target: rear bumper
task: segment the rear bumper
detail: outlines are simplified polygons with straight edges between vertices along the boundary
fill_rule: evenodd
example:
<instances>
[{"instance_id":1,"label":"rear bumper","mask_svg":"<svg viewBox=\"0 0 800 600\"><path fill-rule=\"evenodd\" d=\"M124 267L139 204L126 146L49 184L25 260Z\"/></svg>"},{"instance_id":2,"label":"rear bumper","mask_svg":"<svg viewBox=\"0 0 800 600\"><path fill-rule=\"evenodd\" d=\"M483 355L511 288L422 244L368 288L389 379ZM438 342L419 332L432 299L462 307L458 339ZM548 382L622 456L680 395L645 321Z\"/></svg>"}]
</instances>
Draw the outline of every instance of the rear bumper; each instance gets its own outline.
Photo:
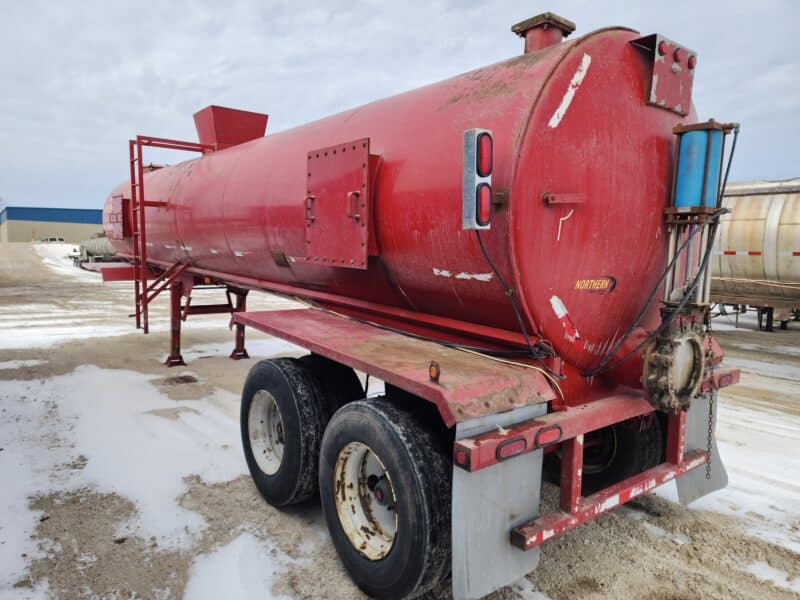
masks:
<instances>
[{"instance_id":1,"label":"rear bumper","mask_svg":"<svg viewBox=\"0 0 800 600\"><path fill-rule=\"evenodd\" d=\"M709 455L703 451L697 450L686 454L680 464L665 463L641 473L590 496L578 500L576 510L572 512L550 513L511 530L510 539L512 545L523 550L528 550L537 546L546 540L576 527L622 504L686 473L706 463Z\"/></svg>"},{"instance_id":2,"label":"rear bumper","mask_svg":"<svg viewBox=\"0 0 800 600\"><path fill-rule=\"evenodd\" d=\"M665 483L678 478L709 462L706 435L709 400L702 398L696 400L698 410L682 411L667 416L665 461L659 465L614 484L587 497L582 497L583 447L585 434L638 417L653 414L653 409L641 392L613 395L506 427L499 427L483 434L455 440L453 457L456 469L473 473L547 447L561 447L561 466L559 511L539 516L512 528L510 532L510 543L523 551L535 548L546 540L565 532ZM738 382L739 373L736 369L716 369L713 377L707 382L710 390ZM702 484L694 483L693 497L699 497L721 486L704 480ZM692 433L687 436L687 422Z\"/></svg>"}]
</instances>

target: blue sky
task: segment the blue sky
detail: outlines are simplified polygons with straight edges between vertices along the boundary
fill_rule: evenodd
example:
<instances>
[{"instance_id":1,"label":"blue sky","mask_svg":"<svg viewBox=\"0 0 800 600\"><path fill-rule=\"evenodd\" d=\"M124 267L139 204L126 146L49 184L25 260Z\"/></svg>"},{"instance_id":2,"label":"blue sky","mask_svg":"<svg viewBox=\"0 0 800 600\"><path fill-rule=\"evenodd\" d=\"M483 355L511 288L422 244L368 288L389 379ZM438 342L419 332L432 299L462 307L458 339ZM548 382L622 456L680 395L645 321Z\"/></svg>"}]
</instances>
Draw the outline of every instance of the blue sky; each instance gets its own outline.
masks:
<instances>
[{"instance_id":1,"label":"blue sky","mask_svg":"<svg viewBox=\"0 0 800 600\"><path fill-rule=\"evenodd\" d=\"M800 176L797 146L800 135L800 4L795 0L751 0L650 2L582 0L463 2L440 0L392 2L337 1L301 2L179 0L149 4L118 2L5 2L0 30L0 193L7 205L100 207L110 189L127 176L127 138L138 133L195 140L192 114L209 103L269 113L269 131L276 131L519 54L523 43L510 32L510 25L547 9L577 22L576 36L607 25L626 25L645 34L659 32L698 52L694 97L700 116L741 122L743 126L732 179L776 179Z\"/></svg>"}]
</instances>

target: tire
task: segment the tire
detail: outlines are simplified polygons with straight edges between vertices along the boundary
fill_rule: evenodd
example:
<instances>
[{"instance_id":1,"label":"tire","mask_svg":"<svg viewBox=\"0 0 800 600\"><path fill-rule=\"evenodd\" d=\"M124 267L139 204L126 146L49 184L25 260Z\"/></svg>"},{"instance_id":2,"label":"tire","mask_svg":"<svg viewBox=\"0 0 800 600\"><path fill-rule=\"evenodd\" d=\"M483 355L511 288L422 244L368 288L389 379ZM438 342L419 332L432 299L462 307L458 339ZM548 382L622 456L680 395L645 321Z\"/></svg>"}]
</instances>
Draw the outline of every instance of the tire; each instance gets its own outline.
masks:
<instances>
[{"instance_id":1,"label":"tire","mask_svg":"<svg viewBox=\"0 0 800 600\"><path fill-rule=\"evenodd\" d=\"M450 531L452 463L441 439L413 415L382 399L357 401L345 405L334 415L324 435L320 457L319 484L322 507L333 543L344 565L357 585L371 597L392 599L415 597L434 589L449 574L451 555ZM351 497L348 490L357 490Z\"/></svg>"},{"instance_id":2,"label":"tire","mask_svg":"<svg viewBox=\"0 0 800 600\"><path fill-rule=\"evenodd\" d=\"M643 420L638 418L614 425L584 436L586 440L593 438L594 445L585 444L584 451L581 496L587 496L663 462L665 451L663 440L661 420L657 417ZM560 452L553 452L544 456L543 474L545 479L552 483L559 484L561 467Z\"/></svg>"},{"instance_id":3,"label":"tire","mask_svg":"<svg viewBox=\"0 0 800 600\"><path fill-rule=\"evenodd\" d=\"M615 451L606 465L595 473L587 472L587 466L584 467L582 494L589 495L643 471L656 466L662 462L663 444L660 422L656 417L642 419L636 418L607 428L606 435L613 436ZM586 449L583 457L586 461Z\"/></svg>"},{"instance_id":4,"label":"tire","mask_svg":"<svg viewBox=\"0 0 800 600\"><path fill-rule=\"evenodd\" d=\"M347 403L364 398L364 390L354 370L344 365L317 354L309 354L298 359L307 369L310 374L316 378L319 388L328 406L330 416L342 406Z\"/></svg>"},{"instance_id":5,"label":"tire","mask_svg":"<svg viewBox=\"0 0 800 600\"><path fill-rule=\"evenodd\" d=\"M330 414L316 381L297 359L282 358L262 361L252 367L246 379L242 395L240 418L241 435L245 458L252 478L261 495L272 505L278 507L297 503L309 499L317 493L317 470L322 436ZM276 422L273 406L278 410Z\"/></svg>"}]
</instances>

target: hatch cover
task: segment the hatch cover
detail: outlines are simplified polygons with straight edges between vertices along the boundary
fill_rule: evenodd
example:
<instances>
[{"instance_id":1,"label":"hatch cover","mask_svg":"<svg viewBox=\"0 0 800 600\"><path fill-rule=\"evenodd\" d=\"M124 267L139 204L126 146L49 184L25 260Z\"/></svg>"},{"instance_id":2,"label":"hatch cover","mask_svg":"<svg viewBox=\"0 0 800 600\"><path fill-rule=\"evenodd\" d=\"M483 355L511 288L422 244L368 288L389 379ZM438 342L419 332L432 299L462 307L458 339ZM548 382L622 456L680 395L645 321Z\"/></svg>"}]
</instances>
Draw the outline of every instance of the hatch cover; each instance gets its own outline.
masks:
<instances>
[{"instance_id":1,"label":"hatch cover","mask_svg":"<svg viewBox=\"0 0 800 600\"><path fill-rule=\"evenodd\" d=\"M305 201L306 236L306 261L330 266L360 269L367 269L367 263L370 223L369 137L340 144L312 151L307 154L307 193Z\"/></svg>"}]
</instances>

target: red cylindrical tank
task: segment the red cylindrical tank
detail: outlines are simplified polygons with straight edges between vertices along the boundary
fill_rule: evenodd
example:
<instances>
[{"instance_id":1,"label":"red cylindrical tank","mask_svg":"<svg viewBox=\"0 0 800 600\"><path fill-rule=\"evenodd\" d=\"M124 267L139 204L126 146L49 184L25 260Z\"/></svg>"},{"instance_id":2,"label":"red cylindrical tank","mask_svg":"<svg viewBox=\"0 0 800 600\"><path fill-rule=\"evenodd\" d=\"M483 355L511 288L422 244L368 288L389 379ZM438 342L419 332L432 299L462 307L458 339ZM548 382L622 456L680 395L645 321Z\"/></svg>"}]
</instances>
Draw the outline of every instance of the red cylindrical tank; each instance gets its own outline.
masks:
<instances>
[{"instance_id":1,"label":"red cylindrical tank","mask_svg":"<svg viewBox=\"0 0 800 600\"><path fill-rule=\"evenodd\" d=\"M494 212L491 230L482 233L489 253L518 298L529 330L540 332L566 361L579 368L592 367L627 329L651 292L665 263L664 209L671 181L674 128L681 116L645 102L651 75L646 57L630 43L638 33L613 27L346 112L155 171L144 176L147 200L168 202L166 208L147 208L148 257L165 262L188 261L195 267L318 290L517 331L513 308L480 250L475 232L461 229L463 131L476 127L494 132ZM376 253L365 271L305 262L306 160L309 151L361 138L370 138L370 152L380 156L371 197ZM130 254L130 239L115 242L120 252ZM130 194L126 181L111 194Z\"/></svg>"}]
</instances>

